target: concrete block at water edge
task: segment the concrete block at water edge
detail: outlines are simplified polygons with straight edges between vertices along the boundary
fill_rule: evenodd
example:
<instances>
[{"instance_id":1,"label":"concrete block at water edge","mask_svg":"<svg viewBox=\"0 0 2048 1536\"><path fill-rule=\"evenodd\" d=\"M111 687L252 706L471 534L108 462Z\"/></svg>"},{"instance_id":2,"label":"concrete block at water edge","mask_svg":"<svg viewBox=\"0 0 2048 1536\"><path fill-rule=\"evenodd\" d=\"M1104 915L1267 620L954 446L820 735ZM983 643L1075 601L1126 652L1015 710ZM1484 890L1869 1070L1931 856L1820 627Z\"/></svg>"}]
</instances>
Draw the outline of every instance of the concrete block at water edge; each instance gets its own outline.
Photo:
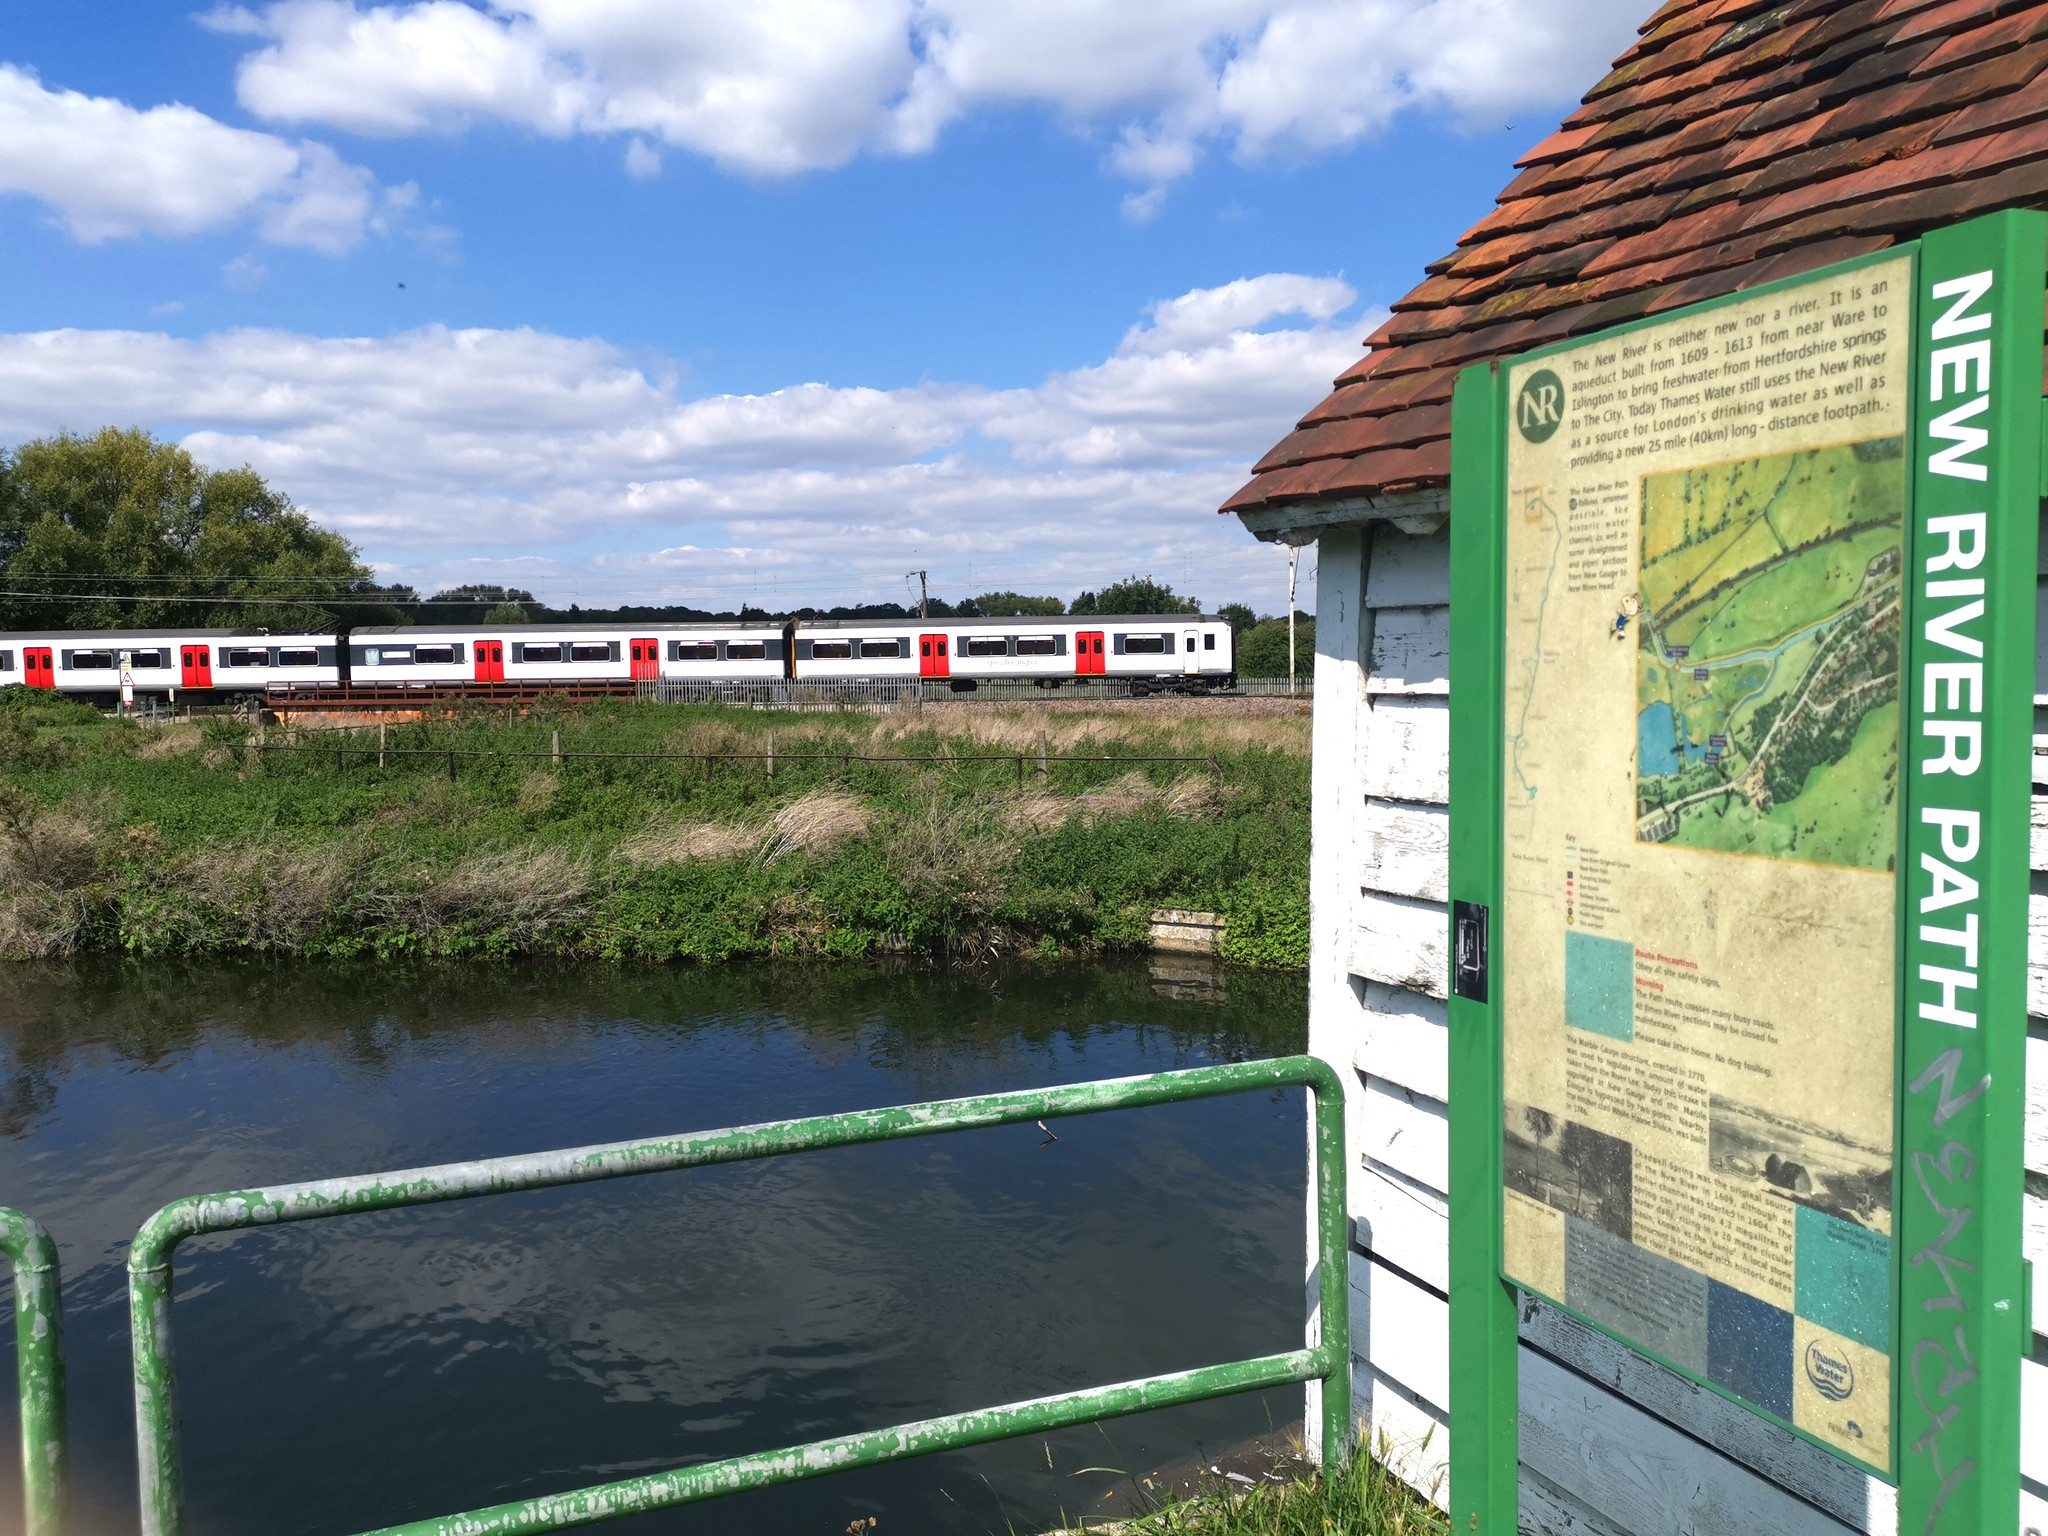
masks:
<instances>
[{"instance_id":1,"label":"concrete block at water edge","mask_svg":"<svg viewBox=\"0 0 2048 1536\"><path fill-rule=\"evenodd\" d=\"M1446 1106L1441 1102L1391 1083L1366 1079L1360 1113L1362 1129L1359 1153L1433 1190L1444 1190L1448 1183L1448 1123Z\"/></svg>"},{"instance_id":2,"label":"concrete block at water edge","mask_svg":"<svg viewBox=\"0 0 2048 1536\"><path fill-rule=\"evenodd\" d=\"M1361 991L1361 1013L1357 1024L1356 1067L1365 1074L1411 1088L1443 1102L1448 1100L1448 1040L1445 1001L1417 991L1359 978L1353 985Z\"/></svg>"},{"instance_id":3,"label":"concrete block at water edge","mask_svg":"<svg viewBox=\"0 0 2048 1536\"><path fill-rule=\"evenodd\" d=\"M1362 892L1354 909L1355 921L1348 964L1351 975L1440 998L1448 996L1449 919L1446 905Z\"/></svg>"},{"instance_id":4,"label":"concrete block at water edge","mask_svg":"<svg viewBox=\"0 0 2048 1536\"><path fill-rule=\"evenodd\" d=\"M1449 609L1442 607L1422 608L1385 608L1374 612L1372 648L1367 686L1369 694L1445 696L1448 692Z\"/></svg>"},{"instance_id":5,"label":"concrete block at water edge","mask_svg":"<svg viewBox=\"0 0 2048 1536\"><path fill-rule=\"evenodd\" d=\"M1448 900L1448 860L1449 814L1447 807L1366 799L1358 821L1360 885L1367 890L1440 902Z\"/></svg>"},{"instance_id":6,"label":"concrete block at water edge","mask_svg":"<svg viewBox=\"0 0 2048 1536\"><path fill-rule=\"evenodd\" d=\"M1436 804L1448 803L1449 709L1446 700L1384 696L1372 704L1365 733L1361 790L1373 798Z\"/></svg>"},{"instance_id":7,"label":"concrete block at water edge","mask_svg":"<svg viewBox=\"0 0 2048 1536\"><path fill-rule=\"evenodd\" d=\"M1449 539L1445 534L1418 538L1382 524L1374 533L1366 575L1365 602L1370 609L1447 605L1450 600L1450 574Z\"/></svg>"},{"instance_id":8,"label":"concrete block at water edge","mask_svg":"<svg viewBox=\"0 0 2048 1536\"><path fill-rule=\"evenodd\" d=\"M1443 1194L1373 1159L1361 1157L1355 1165L1349 1191L1359 1245L1439 1291L1449 1291L1447 1202Z\"/></svg>"},{"instance_id":9,"label":"concrete block at water edge","mask_svg":"<svg viewBox=\"0 0 2048 1536\"><path fill-rule=\"evenodd\" d=\"M1149 929L1150 942L1154 949L1182 953L1213 953L1219 950L1225 928L1225 920L1220 914L1177 909L1156 909L1150 914Z\"/></svg>"}]
</instances>

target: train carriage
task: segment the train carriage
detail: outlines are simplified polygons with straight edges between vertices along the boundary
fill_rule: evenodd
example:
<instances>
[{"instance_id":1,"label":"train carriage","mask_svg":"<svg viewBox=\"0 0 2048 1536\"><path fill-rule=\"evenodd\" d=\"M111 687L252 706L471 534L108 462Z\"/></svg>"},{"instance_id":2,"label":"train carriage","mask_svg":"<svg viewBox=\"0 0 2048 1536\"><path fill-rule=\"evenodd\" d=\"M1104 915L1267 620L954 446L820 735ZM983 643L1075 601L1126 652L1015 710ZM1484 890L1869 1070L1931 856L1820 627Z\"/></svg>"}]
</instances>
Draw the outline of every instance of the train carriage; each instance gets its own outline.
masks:
<instances>
[{"instance_id":1,"label":"train carriage","mask_svg":"<svg viewBox=\"0 0 2048 1536\"><path fill-rule=\"evenodd\" d=\"M1234 638L1228 621L1208 616L1106 616L1098 617L787 621L725 624L535 624L484 626L370 627L323 634L274 634L198 628L0 633L0 685L18 683L110 705L120 697L124 671L137 698L257 699L306 690L378 697L389 689L457 694L471 687L619 686L656 678L703 682L938 680L969 692L984 682L1031 681L1048 688L1095 679L1124 681L1134 691L1207 691L1235 684Z\"/></svg>"}]
</instances>

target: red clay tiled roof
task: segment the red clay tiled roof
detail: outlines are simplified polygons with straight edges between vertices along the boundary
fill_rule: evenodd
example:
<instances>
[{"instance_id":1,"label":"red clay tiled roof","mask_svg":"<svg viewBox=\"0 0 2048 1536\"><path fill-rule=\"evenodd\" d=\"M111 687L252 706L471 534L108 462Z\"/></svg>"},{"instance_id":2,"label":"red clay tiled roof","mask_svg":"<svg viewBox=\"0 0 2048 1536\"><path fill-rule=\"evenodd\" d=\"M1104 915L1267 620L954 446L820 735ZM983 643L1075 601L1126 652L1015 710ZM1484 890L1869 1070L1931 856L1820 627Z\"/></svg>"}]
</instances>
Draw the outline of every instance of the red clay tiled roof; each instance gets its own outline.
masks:
<instances>
[{"instance_id":1,"label":"red clay tiled roof","mask_svg":"<svg viewBox=\"0 0 2048 1536\"><path fill-rule=\"evenodd\" d=\"M2048 206L2048 0L1791 0L1668 0L1563 126L1517 161L1522 173L1366 342L1368 352L1255 468L1254 478L1223 505L1226 512L1423 487L1449 479L1449 394L1460 367L1731 292L1887 246L1945 222L2010 206Z\"/></svg>"}]
</instances>

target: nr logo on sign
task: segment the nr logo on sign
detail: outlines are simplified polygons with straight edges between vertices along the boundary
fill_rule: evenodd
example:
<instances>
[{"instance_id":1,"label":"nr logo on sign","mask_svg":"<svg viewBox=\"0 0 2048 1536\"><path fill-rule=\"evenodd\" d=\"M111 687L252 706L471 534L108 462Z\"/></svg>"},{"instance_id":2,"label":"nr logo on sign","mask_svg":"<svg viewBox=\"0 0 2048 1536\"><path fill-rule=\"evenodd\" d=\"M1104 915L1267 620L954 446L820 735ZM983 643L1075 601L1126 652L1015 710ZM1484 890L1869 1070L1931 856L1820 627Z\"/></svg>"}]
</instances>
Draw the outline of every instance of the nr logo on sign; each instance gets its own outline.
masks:
<instances>
[{"instance_id":1,"label":"nr logo on sign","mask_svg":"<svg viewBox=\"0 0 2048 1536\"><path fill-rule=\"evenodd\" d=\"M1565 393L1563 383L1552 370L1543 369L1531 374L1517 394L1514 406L1514 417L1517 428L1526 441L1543 443L1555 433L1562 421Z\"/></svg>"}]
</instances>

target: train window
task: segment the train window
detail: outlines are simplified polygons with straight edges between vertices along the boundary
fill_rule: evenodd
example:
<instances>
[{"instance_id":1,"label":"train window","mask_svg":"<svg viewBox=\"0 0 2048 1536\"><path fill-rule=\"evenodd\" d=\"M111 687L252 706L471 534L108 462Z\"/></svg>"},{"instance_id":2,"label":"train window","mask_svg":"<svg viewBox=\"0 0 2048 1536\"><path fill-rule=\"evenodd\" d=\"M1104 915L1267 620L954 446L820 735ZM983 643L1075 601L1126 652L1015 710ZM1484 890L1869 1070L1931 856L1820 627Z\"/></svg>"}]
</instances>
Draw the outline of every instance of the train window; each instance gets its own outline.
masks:
<instances>
[{"instance_id":1,"label":"train window","mask_svg":"<svg viewBox=\"0 0 2048 1536\"><path fill-rule=\"evenodd\" d=\"M370 663L376 665L411 665L414 660L414 648L410 646L387 646L373 649L370 655Z\"/></svg>"},{"instance_id":2,"label":"train window","mask_svg":"<svg viewBox=\"0 0 2048 1536\"><path fill-rule=\"evenodd\" d=\"M715 641L672 641L668 645L668 659L675 661L714 661L718 659L718 649Z\"/></svg>"},{"instance_id":3,"label":"train window","mask_svg":"<svg viewBox=\"0 0 2048 1536\"><path fill-rule=\"evenodd\" d=\"M563 647L558 643L526 643L514 642L512 661L517 662L554 663L563 660Z\"/></svg>"},{"instance_id":4,"label":"train window","mask_svg":"<svg viewBox=\"0 0 2048 1536\"><path fill-rule=\"evenodd\" d=\"M453 664L462 660L459 645L422 645L414 647L414 660L420 664Z\"/></svg>"},{"instance_id":5,"label":"train window","mask_svg":"<svg viewBox=\"0 0 2048 1536\"><path fill-rule=\"evenodd\" d=\"M860 655L864 658L884 657L895 658L907 655L907 640L893 639L871 640L860 641Z\"/></svg>"},{"instance_id":6,"label":"train window","mask_svg":"<svg viewBox=\"0 0 2048 1536\"><path fill-rule=\"evenodd\" d=\"M64 665L71 670L112 669L116 664L114 654L109 651L89 651L80 650L63 652Z\"/></svg>"},{"instance_id":7,"label":"train window","mask_svg":"<svg viewBox=\"0 0 2048 1536\"><path fill-rule=\"evenodd\" d=\"M1196 647L1195 637L1192 635L1185 636L1185 650L1192 653Z\"/></svg>"},{"instance_id":8,"label":"train window","mask_svg":"<svg viewBox=\"0 0 2048 1536\"><path fill-rule=\"evenodd\" d=\"M852 642L844 640L831 641L823 640L813 640L810 653L814 659L843 659L850 658L852 654Z\"/></svg>"},{"instance_id":9,"label":"train window","mask_svg":"<svg viewBox=\"0 0 2048 1536\"><path fill-rule=\"evenodd\" d=\"M0 650L0 672L11 672L15 670L15 653L11 650Z\"/></svg>"},{"instance_id":10,"label":"train window","mask_svg":"<svg viewBox=\"0 0 2048 1536\"><path fill-rule=\"evenodd\" d=\"M1203 649L1213 651L1216 647L1216 636L1212 633L1205 633L1203 637Z\"/></svg>"},{"instance_id":11,"label":"train window","mask_svg":"<svg viewBox=\"0 0 2048 1536\"><path fill-rule=\"evenodd\" d=\"M1134 635L1117 636L1117 640L1123 652L1129 654L1164 654L1169 648L1170 636L1154 634L1150 635Z\"/></svg>"},{"instance_id":12,"label":"train window","mask_svg":"<svg viewBox=\"0 0 2048 1536\"><path fill-rule=\"evenodd\" d=\"M226 667L259 667L268 665L268 654L267 649L223 647L220 654L221 664ZM371 656L376 655L373 649Z\"/></svg>"},{"instance_id":13,"label":"train window","mask_svg":"<svg viewBox=\"0 0 2048 1536\"><path fill-rule=\"evenodd\" d=\"M597 643L572 643L569 648L570 652L569 659L574 662L600 662L617 659L615 653L617 644Z\"/></svg>"},{"instance_id":14,"label":"train window","mask_svg":"<svg viewBox=\"0 0 2048 1536\"><path fill-rule=\"evenodd\" d=\"M725 648L727 660L744 660L765 659L766 655L765 643L761 641L728 641Z\"/></svg>"},{"instance_id":15,"label":"train window","mask_svg":"<svg viewBox=\"0 0 2048 1536\"><path fill-rule=\"evenodd\" d=\"M130 654L130 666L134 669L162 669L169 665L167 651L159 649L134 650Z\"/></svg>"},{"instance_id":16,"label":"train window","mask_svg":"<svg viewBox=\"0 0 2048 1536\"><path fill-rule=\"evenodd\" d=\"M1056 654L1056 647L1054 637L1018 637L1016 641L1016 654L1022 656L1050 656Z\"/></svg>"},{"instance_id":17,"label":"train window","mask_svg":"<svg viewBox=\"0 0 2048 1536\"><path fill-rule=\"evenodd\" d=\"M971 635L966 638L966 655L970 657L1001 656L1008 654L1008 641L1006 637L980 637Z\"/></svg>"},{"instance_id":18,"label":"train window","mask_svg":"<svg viewBox=\"0 0 2048 1536\"><path fill-rule=\"evenodd\" d=\"M318 654L315 648L289 648L279 650L277 664L281 666L314 666L318 664Z\"/></svg>"}]
</instances>

